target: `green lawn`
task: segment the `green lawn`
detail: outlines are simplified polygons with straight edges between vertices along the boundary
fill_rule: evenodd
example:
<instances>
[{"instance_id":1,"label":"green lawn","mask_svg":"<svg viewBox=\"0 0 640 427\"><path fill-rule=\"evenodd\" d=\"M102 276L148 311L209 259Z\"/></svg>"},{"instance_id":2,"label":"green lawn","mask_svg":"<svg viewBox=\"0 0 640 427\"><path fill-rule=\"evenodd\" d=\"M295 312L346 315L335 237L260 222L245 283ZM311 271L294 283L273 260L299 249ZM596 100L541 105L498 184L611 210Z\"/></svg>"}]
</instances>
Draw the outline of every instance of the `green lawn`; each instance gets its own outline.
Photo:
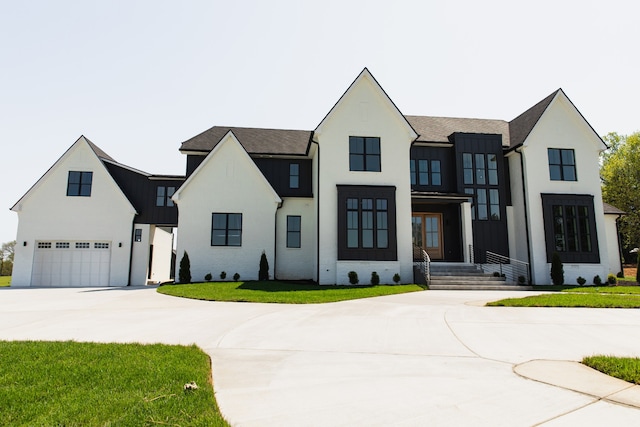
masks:
<instances>
[{"instance_id":1,"label":"green lawn","mask_svg":"<svg viewBox=\"0 0 640 427\"><path fill-rule=\"evenodd\" d=\"M590 367L613 377L615 377L631 383L640 384L640 358L623 358L619 357L596 355L598 356L585 357L582 361L582 363Z\"/></svg>"},{"instance_id":2,"label":"green lawn","mask_svg":"<svg viewBox=\"0 0 640 427\"><path fill-rule=\"evenodd\" d=\"M611 287L581 287L561 290L563 292L518 298L510 298L488 303L488 306L531 307L578 307L601 308L640 308L640 287L634 286L613 286Z\"/></svg>"},{"instance_id":3,"label":"green lawn","mask_svg":"<svg viewBox=\"0 0 640 427\"><path fill-rule=\"evenodd\" d=\"M0 287L6 287L10 286L11 276L0 276Z\"/></svg>"},{"instance_id":4,"label":"green lawn","mask_svg":"<svg viewBox=\"0 0 640 427\"><path fill-rule=\"evenodd\" d=\"M417 285L340 286L330 286L273 281L255 282L213 282L189 284L167 285L159 287L158 292L168 295L204 300L223 301L302 304L309 303L323 303L419 291L424 289Z\"/></svg>"},{"instance_id":5,"label":"green lawn","mask_svg":"<svg viewBox=\"0 0 640 427\"><path fill-rule=\"evenodd\" d=\"M158 345L77 343L73 342L0 342L0 412L2 425L38 425L99 426L134 425L229 426L218 411L211 382L210 360L208 356L197 347ZM194 380L199 389L185 392L184 385Z\"/></svg>"}]
</instances>

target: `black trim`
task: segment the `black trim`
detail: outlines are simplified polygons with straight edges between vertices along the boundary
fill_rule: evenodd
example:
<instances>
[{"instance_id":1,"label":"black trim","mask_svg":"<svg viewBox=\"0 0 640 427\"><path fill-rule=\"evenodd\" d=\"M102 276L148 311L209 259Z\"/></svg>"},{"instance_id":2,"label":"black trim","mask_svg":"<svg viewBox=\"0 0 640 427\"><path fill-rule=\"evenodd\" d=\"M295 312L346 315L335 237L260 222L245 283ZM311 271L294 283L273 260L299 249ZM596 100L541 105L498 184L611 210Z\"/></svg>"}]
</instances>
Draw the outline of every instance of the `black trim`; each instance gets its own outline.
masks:
<instances>
[{"instance_id":1,"label":"black trim","mask_svg":"<svg viewBox=\"0 0 640 427\"><path fill-rule=\"evenodd\" d=\"M338 195L338 207L337 211L338 219L338 260L360 260L383 261L397 261L396 208L396 186L363 186L337 185ZM387 228L387 243L385 248L377 248L377 237L373 238L374 243L372 248L362 248L361 226L359 233L359 243L357 248L349 248L347 244L347 199L373 199L372 213L374 220L373 233L376 237L377 223L377 200L386 200Z\"/></svg>"}]
</instances>

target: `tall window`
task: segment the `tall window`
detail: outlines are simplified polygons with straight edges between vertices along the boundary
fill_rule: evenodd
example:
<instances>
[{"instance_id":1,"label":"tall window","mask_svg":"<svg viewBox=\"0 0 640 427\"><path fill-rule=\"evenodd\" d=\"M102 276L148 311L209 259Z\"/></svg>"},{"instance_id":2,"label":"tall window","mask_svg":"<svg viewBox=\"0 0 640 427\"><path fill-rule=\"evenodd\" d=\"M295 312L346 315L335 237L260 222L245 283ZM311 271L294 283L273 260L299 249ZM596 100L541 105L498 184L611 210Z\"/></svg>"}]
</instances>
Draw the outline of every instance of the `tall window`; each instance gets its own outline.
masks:
<instances>
[{"instance_id":1,"label":"tall window","mask_svg":"<svg viewBox=\"0 0 640 427\"><path fill-rule=\"evenodd\" d=\"M599 254L593 202L593 196L584 195L542 194L547 254L547 259L549 263L553 252L559 253L563 262L584 263L599 263Z\"/></svg>"},{"instance_id":2,"label":"tall window","mask_svg":"<svg viewBox=\"0 0 640 427\"><path fill-rule=\"evenodd\" d=\"M92 172L69 171L68 176L67 196L83 196L87 197L91 196L92 180Z\"/></svg>"},{"instance_id":3,"label":"tall window","mask_svg":"<svg viewBox=\"0 0 640 427\"><path fill-rule=\"evenodd\" d=\"M301 248L301 216L287 216L287 248Z\"/></svg>"},{"instance_id":4,"label":"tall window","mask_svg":"<svg viewBox=\"0 0 640 427\"><path fill-rule=\"evenodd\" d=\"M388 248L389 243L388 232L389 227L388 220L388 201L385 199L361 198L348 198L346 202L347 204L347 248L362 248L366 249L381 248Z\"/></svg>"},{"instance_id":5,"label":"tall window","mask_svg":"<svg viewBox=\"0 0 640 427\"><path fill-rule=\"evenodd\" d=\"M472 219L483 220L501 220L500 207L500 202L498 172L498 157L496 154L474 153L462 153L463 179L463 185L473 185L476 188L464 188L465 193L470 194L475 196L472 206Z\"/></svg>"},{"instance_id":6,"label":"tall window","mask_svg":"<svg viewBox=\"0 0 640 427\"><path fill-rule=\"evenodd\" d=\"M571 181L577 181L575 158L574 151L573 149L558 149L548 148L548 154L550 177L551 180Z\"/></svg>"},{"instance_id":7,"label":"tall window","mask_svg":"<svg viewBox=\"0 0 640 427\"><path fill-rule=\"evenodd\" d=\"M175 187L158 186L156 194L156 206L165 206L170 207L174 206L173 200L171 198L175 192Z\"/></svg>"},{"instance_id":8,"label":"tall window","mask_svg":"<svg viewBox=\"0 0 640 427\"><path fill-rule=\"evenodd\" d=\"M416 159L410 159L411 183L412 185L435 186L441 186L441 164L440 160Z\"/></svg>"},{"instance_id":9,"label":"tall window","mask_svg":"<svg viewBox=\"0 0 640 427\"><path fill-rule=\"evenodd\" d=\"M295 189L299 188L299 183L300 173L299 164L297 163L290 163L289 168L289 188Z\"/></svg>"},{"instance_id":10,"label":"tall window","mask_svg":"<svg viewBox=\"0 0 640 427\"><path fill-rule=\"evenodd\" d=\"M350 171L364 171L381 172L380 142L380 137L363 137L349 136L349 165Z\"/></svg>"},{"instance_id":11,"label":"tall window","mask_svg":"<svg viewBox=\"0 0 640 427\"><path fill-rule=\"evenodd\" d=\"M242 242L242 213L212 213L212 223L211 246L241 246Z\"/></svg>"}]
</instances>

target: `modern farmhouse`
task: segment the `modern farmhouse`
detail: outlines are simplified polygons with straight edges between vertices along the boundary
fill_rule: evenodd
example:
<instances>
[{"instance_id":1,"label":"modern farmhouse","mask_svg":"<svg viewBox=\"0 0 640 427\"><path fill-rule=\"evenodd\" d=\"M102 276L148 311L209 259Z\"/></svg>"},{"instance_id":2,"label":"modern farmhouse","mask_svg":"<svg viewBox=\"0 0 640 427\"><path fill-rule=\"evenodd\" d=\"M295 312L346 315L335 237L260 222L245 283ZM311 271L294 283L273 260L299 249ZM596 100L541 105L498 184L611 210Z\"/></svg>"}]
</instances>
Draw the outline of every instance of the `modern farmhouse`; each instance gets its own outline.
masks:
<instances>
[{"instance_id":1,"label":"modern farmhouse","mask_svg":"<svg viewBox=\"0 0 640 427\"><path fill-rule=\"evenodd\" d=\"M182 143L180 150L186 157L185 176L152 175L119 163L82 135L11 209L19 214L19 223L12 286L123 286L170 281L185 250L189 254L193 281L225 271L228 280L237 272L243 280L257 280L260 255L266 253L272 278L284 280L312 280L322 284L348 284L348 272L355 271L365 285L375 270L383 283L392 283L395 273L405 282L415 281L415 258L445 265L484 264L497 257L526 266L526 282L548 284L552 253L558 252L564 264L566 282L574 283L577 277L605 276L621 270L616 221L621 212L602 202L598 169L599 154L607 146L560 88L511 121L403 115L368 70L364 69L314 130L286 130L215 126Z\"/></svg>"}]
</instances>

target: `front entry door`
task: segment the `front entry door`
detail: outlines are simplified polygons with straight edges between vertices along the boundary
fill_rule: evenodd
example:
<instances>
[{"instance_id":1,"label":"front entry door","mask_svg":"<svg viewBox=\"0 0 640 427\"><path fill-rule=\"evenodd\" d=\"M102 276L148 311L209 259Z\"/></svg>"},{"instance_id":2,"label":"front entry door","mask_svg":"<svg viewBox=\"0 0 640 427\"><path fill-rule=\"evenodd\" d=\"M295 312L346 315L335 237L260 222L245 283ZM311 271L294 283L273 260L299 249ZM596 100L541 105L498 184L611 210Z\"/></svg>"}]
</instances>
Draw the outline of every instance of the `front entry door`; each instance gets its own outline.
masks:
<instances>
[{"instance_id":1,"label":"front entry door","mask_svg":"<svg viewBox=\"0 0 640 427\"><path fill-rule=\"evenodd\" d=\"M414 213L412 217L412 227L414 246L420 247L425 249L431 259L439 260L443 259L442 213L432 213L418 214Z\"/></svg>"}]
</instances>

